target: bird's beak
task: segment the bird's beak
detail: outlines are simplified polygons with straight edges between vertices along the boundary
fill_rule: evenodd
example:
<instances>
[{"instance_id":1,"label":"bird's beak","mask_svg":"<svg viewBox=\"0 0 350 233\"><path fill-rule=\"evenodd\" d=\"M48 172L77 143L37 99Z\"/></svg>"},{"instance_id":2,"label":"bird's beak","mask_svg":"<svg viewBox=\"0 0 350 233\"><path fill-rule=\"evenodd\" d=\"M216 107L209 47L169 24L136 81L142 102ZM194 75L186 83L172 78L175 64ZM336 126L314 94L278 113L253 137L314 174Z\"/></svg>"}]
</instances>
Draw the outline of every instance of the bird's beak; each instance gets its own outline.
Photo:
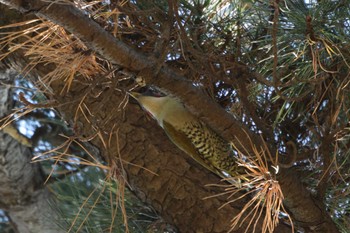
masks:
<instances>
[{"instance_id":1,"label":"bird's beak","mask_svg":"<svg viewBox=\"0 0 350 233\"><path fill-rule=\"evenodd\" d=\"M140 93L136 92L128 92L128 94L136 100L138 100L141 95Z\"/></svg>"}]
</instances>

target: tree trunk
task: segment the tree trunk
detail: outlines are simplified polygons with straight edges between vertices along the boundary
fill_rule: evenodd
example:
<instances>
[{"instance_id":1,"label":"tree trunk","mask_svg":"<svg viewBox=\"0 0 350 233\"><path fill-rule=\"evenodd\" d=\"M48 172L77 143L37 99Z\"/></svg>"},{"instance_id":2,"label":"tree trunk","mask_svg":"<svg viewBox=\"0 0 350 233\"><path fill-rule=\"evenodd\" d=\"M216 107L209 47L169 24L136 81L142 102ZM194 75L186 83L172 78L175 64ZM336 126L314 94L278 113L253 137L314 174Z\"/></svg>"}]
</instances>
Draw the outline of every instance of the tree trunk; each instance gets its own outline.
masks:
<instances>
[{"instance_id":1,"label":"tree trunk","mask_svg":"<svg viewBox=\"0 0 350 233\"><path fill-rule=\"evenodd\" d=\"M0 132L0 197L0 208L6 211L17 232L26 233L34 232L39 233L54 233L63 232L65 231L57 226L58 220L57 213L51 207L49 202L52 201L52 196L48 189L43 185L44 179L40 169L40 164L36 163L31 163L32 154L29 148L21 144L6 132L6 128ZM5 116L11 112L13 108L12 93L12 88L14 85L15 72L7 70L0 73L0 79L1 83L0 90L0 114L1 118Z\"/></svg>"},{"instance_id":2,"label":"tree trunk","mask_svg":"<svg viewBox=\"0 0 350 233\"><path fill-rule=\"evenodd\" d=\"M226 201L224 197L213 198L204 201L203 198L224 191L206 187L205 185L220 182L218 178L201 168L169 142L166 136L154 121L147 120L136 105L128 105L122 113L117 107L122 102L124 95L114 89L114 86L104 86L104 82L111 82L108 78L99 77L100 80L89 81L81 79L75 79L68 93L63 95L64 83L60 80L53 82L51 86L56 100L60 103L59 111L75 126L79 126L78 132L85 138L90 138L97 133L102 141L95 138L92 143L99 147L106 160L110 162L119 163L119 156L123 163L131 189L144 201L151 204L169 222L174 224L183 232L224 232L228 230L230 219L238 213L243 205L244 201L218 209ZM181 98L189 108L214 129L230 141L239 140L248 150L252 150L252 146L247 138L246 130L225 111L194 89L192 85L184 81L174 72L166 67L160 70L156 79L150 75L146 74L153 65L145 56L131 49L107 33L93 21L71 6L60 5L34 0L29 2L25 1L14 1L2 0L1 2L12 6L24 12L35 12L38 16L46 18L61 25L84 41L91 48L117 64L136 72L144 71L144 77L151 84L155 84L171 93L175 94ZM337 232L336 227L324 210L301 184L293 173L282 170L279 179L286 196L286 203L296 220L308 227L317 227L319 232ZM258 137L254 135L249 135L257 147L261 146ZM88 110L81 110L81 104L88 106ZM305 211L305 206L299 203L308 203L308 211ZM286 229L282 226L276 232L282 232ZM237 232L241 232L247 225L243 225Z\"/></svg>"}]
</instances>

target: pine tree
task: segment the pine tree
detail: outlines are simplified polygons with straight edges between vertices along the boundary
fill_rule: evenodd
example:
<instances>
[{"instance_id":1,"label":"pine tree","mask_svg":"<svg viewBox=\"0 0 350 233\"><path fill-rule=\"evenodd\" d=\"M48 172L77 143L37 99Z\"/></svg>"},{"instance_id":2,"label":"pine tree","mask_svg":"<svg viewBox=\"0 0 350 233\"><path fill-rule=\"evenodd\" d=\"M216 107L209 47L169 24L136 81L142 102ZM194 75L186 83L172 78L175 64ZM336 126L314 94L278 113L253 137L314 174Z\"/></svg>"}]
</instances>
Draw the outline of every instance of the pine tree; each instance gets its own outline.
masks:
<instances>
[{"instance_id":1,"label":"pine tree","mask_svg":"<svg viewBox=\"0 0 350 233\"><path fill-rule=\"evenodd\" d=\"M346 232L349 228L346 218L349 214L348 198L349 110L349 23L350 3L346 1L304 1L300 0L280 1L251 1L247 0L217 1L202 0L182 1L79 1L76 5L67 0L57 1L15 1L5 0L0 2L30 15L28 21L3 24L0 42L2 64L21 68L24 74L34 76L33 80L48 99L47 103L35 105L22 98L28 109L47 107L55 107L71 125L74 131L74 140L88 141L95 145L108 165L109 175L133 190L141 200L153 206L166 221L174 225L182 232L224 232L231 229L240 232L284 232L292 227L310 232ZM232 146L232 154L245 172L222 181L172 145L156 122L144 115L141 109L128 98L128 92L135 91L172 96ZM224 202L228 202L223 209L217 210ZM209 187L205 184L217 184Z\"/></svg>"}]
</instances>

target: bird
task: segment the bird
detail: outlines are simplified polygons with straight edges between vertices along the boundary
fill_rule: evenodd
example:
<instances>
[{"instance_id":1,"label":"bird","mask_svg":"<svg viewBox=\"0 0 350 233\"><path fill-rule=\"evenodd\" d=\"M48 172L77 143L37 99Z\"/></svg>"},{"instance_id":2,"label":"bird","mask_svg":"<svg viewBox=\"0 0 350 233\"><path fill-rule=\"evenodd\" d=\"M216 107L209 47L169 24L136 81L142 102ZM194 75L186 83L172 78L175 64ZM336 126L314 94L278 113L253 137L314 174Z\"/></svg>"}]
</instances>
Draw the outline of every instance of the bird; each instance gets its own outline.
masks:
<instances>
[{"instance_id":1,"label":"bird","mask_svg":"<svg viewBox=\"0 0 350 233\"><path fill-rule=\"evenodd\" d=\"M235 158L233 154L231 145L202 121L188 110L181 101L174 97L170 96L151 96L135 92L129 92L130 95L140 104L142 108L152 116L164 130L171 141L179 148L191 157L198 163L210 171L216 174L222 178L235 177L238 173L238 166Z\"/></svg>"}]
</instances>

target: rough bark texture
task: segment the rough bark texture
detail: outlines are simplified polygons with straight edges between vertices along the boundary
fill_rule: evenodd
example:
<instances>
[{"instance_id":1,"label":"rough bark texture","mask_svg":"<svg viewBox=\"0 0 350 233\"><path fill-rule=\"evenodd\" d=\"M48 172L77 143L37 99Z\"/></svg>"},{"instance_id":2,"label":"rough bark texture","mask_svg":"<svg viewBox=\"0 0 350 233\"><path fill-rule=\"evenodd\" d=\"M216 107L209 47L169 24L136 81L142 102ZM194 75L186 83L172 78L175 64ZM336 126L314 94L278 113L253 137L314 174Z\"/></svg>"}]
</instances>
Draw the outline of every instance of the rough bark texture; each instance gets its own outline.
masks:
<instances>
[{"instance_id":1,"label":"rough bark texture","mask_svg":"<svg viewBox=\"0 0 350 233\"><path fill-rule=\"evenodd\" d=\"M60 108L60 112L64 114L65 119L73 119L78 105L84 96L84 102L88 107L94 121L94 128L99 128L102 135L106 140L110 135L114 134L108 149L104 150L100 140L92 141L97 147L101 148L102 154L107 155L108 159L114 157L117 162L119 155L124 161L123 165L127 174L129 184L136 195L143 201L152 205L166 221L176 226L182 232L227 232L230 227L230 221L242 208L244 200L235 203L218 210L226 202L226 197L213 198L208 200L203 200L203 198L222 192L222 189L205 187L206 184L219 184L219 178L204 169L194 162L171 143L161 128L152 120L146 117L138 105L129 103L124 112L118 111L117 107L121 102L124 96L119 92L105 89L102 93L97 85L92 91L80 85L73 85L68 96L62 96L58 98L59 102L63 101L71 103ZM85 121L85 117L79 114L78 119L83 135L87 137L91 136L91 124ZM281 225L276 232L290 232L289 228ZM97 100L86 92L101 93ZM236 232L244 232L246 226L245 224ZM53 89L60 91L62 87L53 85Z\"/></svg>"},{"instance_id":2,"label":"rough bark texture","mask_svg":"<svg viewBox=\"0 0 350 233\"><path fill-rule=\"evenodd\" d=\"M118 141L115 136L109 148L104 150L101 142L94 140L95 144L100 147L107 160L120 155L130 164L125 165L129 181L135 192L145 201L152 204L167 220L175 224L184 232L226 232L229 219L238 211L232 206L228 206L217 212L217 208L225 201L219 198L204 202L202 198L216 192L203 186L209 183L216 183L218 179L185 159L180 151L171 144L153 121L146 121L144 117L140 118L140 111L135 110L135 106L128 106L125 110L125 114L118 111L116 107L122 100L122 95L111 88L104 89L100 87L85 88L81 85L73 85L70 92L64 96L57 95L63 88L62 83L55 82L52 87L59 103L70 103L70 105L64 105L59 110L64 114L66 119L76 119L81 125L81 130L84 136L92 136L91 126L98 129L107 141L110 134L118 134ZM196 90L173 71L167 68L162 68L157 74L147 73L152 65L146 57L129 48L102 30L99 26L70 6L52 4L48 7L42 1L15 1L1 0L1 2L12 6L24 12L31 12L48 19L63 26L86 42L88 46L112 61L131 70L145 74L144 78L168 92L179 96L191 110L225 138L232 141L239 140L248 150L251 146L244 129L222 109ZM336 227L324 210L302 185L296 175L284 169L278 178L286 198L286 204L297 221L310 228L317 228L317 232L337 232ZM89 108L91 121L87 123L81 113L78 117L73 115L84 97L84 102ZM158 177L139 167L140 165L157 173ZM250 136L259 147L259 140L255 135ZM104 91L96 99L91 92L100 93ZM81 27L82 23L87 27Z\"/></svg>"},{"instance_id":3,"label":"rough bark texture","mask_svg":"<svg viewBox=\"0 0 350 233\"><path fill-rule=\"evenodd\" d=\"M44 178L41 173L39 163L31 163L32 154L29 149L21 144L3 131L0 131L0 208L4 209L15 226L17 231L23 233L36 232L41 233L55 233L64 231L55 225L57 214L51 208L49 202L51 195L47 189L43 185ZM12 98L10 86L13 86L13 81L16 73L12 72L0 73L0 79L1 83L0 90L0 117L2 118L12 110Z\"/></svg>"},{"instance_id":4,"label":"rough bark texture","mask_svg":"<svg viewBox=\"0 0 350 233\"><path fill-rule=\"evenodd\" d=\"M88 137L94 134L94 128L100 128L104 138L109 138L111 131L115 134L109 149L104 151L104 146L100 140L93 140L94 144L101 149L101 153L117 162L120 154L124 161L124 167L127 174L131 190L142 200L156 209L166 222L170 223L177 227L180 232L228 232L230 221L241 209L246 201L242 200L218 210L226 201L226 197L212 198L204 201L203 198L224 191L204 186L207 184L216 184L220 182L218 177L210 173L194 162L171 143L161 128L152 120L146 116L137 104L129 104L123 113L117 107L124 97L121 93L110 88L105 89L101 85L97 85L91 90L88 85L80 85L78 80L77 85L73 85L70 92L63 96L59 94L61 90L63 83L58 82L51 87L57 92L57 101L63 103L62 107L58 109L67 120L72 122L75 117L75 112L82 98L86 98L84 103L89 104L89 110L93 117L93 124L87 123L83 114L78 114L76 122L82 135ZM27 60L20 54L16 53L6 59L6 64L12 65L18 69L25 67ZM38 75L48 71L46 66L37 66L33 72ZM277 227L276 232L290 232L290 228L282 224ZM236 232L244 232L247 224L243 224ZM99 93L104 90L97 100L92 93ZM145 169L157 173L155 175ZM261 229L259 223L257 229ZM116 132L118 136L117 141Z\"/></svg>"}]
</instances>

